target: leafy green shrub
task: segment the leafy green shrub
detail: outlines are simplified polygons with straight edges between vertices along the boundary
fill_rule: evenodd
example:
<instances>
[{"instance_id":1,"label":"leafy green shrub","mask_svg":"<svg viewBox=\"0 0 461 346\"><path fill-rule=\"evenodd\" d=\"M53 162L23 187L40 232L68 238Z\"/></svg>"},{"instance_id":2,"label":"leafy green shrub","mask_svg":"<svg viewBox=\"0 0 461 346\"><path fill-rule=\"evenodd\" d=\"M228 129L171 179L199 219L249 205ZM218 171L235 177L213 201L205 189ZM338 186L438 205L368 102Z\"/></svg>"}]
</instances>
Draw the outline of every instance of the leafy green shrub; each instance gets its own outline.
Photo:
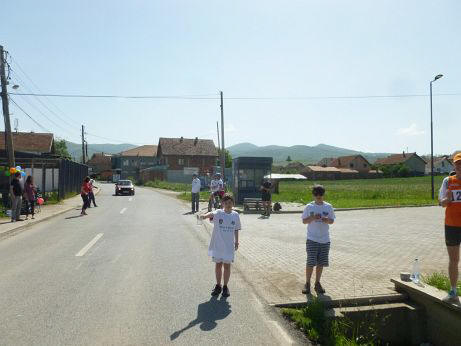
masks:
<instances>
[{"instance_id":1,"label":"leafy green shrub","mask_svg":"<svg viewBox=\"0 0 461 346\"><path fill-rule=\"evenodd\" d=\"M316 298L305 307L301 309L283 308L281 313L295 323L297 327L304 332L309 339L314 342L329 346L339 346L373 345L380 342L377 339L375 321L367 321L368 329L370 336L366 337L359 334L359 326L355 326L352 322L344 318L336 320L326 318L324 304Z\"/></svg>"},{"instance_id":2,"label":"leafy green shrub","mask_svg":"<svg viewBox=\"0 0 461 346\"><path fill-rule=\"evenodd\" d=\"M450 281L448 276L441 272L435 272L428 276L423 276L423 281L427 284L431 286L433 286L441 290L448 291L452 288L451 287ZM457 283L457 291L458 295L461 295L461 281L460 279Z\"/></svg>"}]
</instances>

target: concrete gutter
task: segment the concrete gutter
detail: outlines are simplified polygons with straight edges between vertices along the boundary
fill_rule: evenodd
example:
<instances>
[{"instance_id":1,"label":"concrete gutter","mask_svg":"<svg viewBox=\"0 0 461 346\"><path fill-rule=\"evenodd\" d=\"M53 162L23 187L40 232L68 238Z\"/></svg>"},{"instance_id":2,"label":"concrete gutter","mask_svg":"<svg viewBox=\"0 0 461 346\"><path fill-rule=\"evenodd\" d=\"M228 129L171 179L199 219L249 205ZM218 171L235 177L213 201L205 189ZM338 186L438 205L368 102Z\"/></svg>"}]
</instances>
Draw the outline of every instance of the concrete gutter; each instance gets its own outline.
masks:
<instances>
[{"instance_id":1,"label":"concrete gutter","mask_svg":"<svg viewBox=\"0 0 461 346\"><path fill-rule=\"evenodd\" d=\"M405 301L408 299L408 295L404 293L399 293L394 293L381 295L367 296L348 298L332 299L327 296L318 295L318 299L323 302L326 308L354 307L360 306L377 305L393 303L400 303ZM307 306L312 299L313 298L307 298L306 301L291 302L270 304L271 306L279 308L302 308Z\"/></svg>"},{"instance_id":2,"label":"concrete gutter","mask_svg":"<svg viewBox=\"0 0 461 346\"><path fill-rule=\"evenodd\" d=\"M391 209L404 208L408 208L431 207L435 207L438 205L427 204L422 205L413 205L391 206L386 206L366 207L344 208L334 208L335 211L351 211L370 210ZM270 214L301 214L303 211L303 209L293 210L285 210L287 211L282 210L277 212L274 211ZM236 208L237 212L245 214L261 214L261 211L245 211L241 208Z\"/></svg>"}]
</instances>

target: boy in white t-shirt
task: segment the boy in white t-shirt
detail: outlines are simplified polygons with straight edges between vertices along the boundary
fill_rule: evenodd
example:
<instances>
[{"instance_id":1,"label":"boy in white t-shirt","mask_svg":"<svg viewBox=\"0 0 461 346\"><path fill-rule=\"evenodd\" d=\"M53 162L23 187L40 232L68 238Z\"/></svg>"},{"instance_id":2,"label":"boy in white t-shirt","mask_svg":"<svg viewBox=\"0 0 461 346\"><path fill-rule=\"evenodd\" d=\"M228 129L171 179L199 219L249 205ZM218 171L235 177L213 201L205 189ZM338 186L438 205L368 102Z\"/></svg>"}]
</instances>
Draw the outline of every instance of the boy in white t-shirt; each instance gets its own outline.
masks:
<instances>
[{"instance_id":1,"label":"boy in white t-shirt","mask_svg":"<svg viewBox=\"0 0 461 346\"><path fill-rule=\"evenodd\" d=\"M231 264L234 260L234 252L238 249L239 243L239 231L241 228L240 218L238 213L232 210L234 203L233 196L226 194L222 197L223 209L219 209L201 216L201 219L209 219L213 222L214 226L208 251L208 253L215 265L216 285L210 295L217 296L222 292L222 297L229 297L230 293L227 285L229 281L231 270ZM224 284L221 288L221 282L224 275Z\"/></svg>"},{"instance_id":2,"label":"boy in white t-shirt","mask_svg":"<svg viewBox=\"0 0 461 346\"><path fill-rule=\"evenodd\" d=\"M316 279L314 287L317 294L324 294L325 290L320 283L323 268L329 266L329 252L330 248L329 225L334 223L335 215L332 205L324 201L325 188L320 185L315 185L312 190L314 201L306 205L302 215L303 224L307 224L307 236L306 249L307 253L306 272L306 283L302 292L304 294L311 294L310 282L314 267L316 268Z\"/></svg>"}]
</instances>

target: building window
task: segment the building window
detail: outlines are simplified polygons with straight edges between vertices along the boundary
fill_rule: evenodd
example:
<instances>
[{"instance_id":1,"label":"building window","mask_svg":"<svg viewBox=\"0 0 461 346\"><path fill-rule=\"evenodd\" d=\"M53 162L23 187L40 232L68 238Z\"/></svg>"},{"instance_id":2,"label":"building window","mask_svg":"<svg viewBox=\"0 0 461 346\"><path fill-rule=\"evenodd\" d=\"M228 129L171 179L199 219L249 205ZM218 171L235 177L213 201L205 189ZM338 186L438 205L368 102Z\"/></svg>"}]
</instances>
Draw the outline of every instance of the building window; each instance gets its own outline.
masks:
<instances>
[{"instance_id":1,"label":"building window","mask_svg":"<svg viewBox=\"0 0 461 346\"><path fill-rule=\"evenodd\" d=\"M123 166L129 166L129 159L124 159L123 162Z\"/></svg>"},{"instance_id":2,"label":"building window","mask_svg":"<svg viewBox=\"0 0 461 346\"><path fill-rule=\"evenodd\" d=\"M354 164L352 163L350 163L350 168L353 168L354 166Z\"/></svg>"},{"instance_id":3,"label":"building window","mask_svg":"<svg viewBox=\"0 0 461 346\"><path fill-rule=\"evenodd\" d=\"M364 164L364 168L367 168L367 164Z\"/></svg>"},{"instance_id":4,"label":"building window","mask_svg":"<svg viewBox=\"0 0 461 346\"><path fill-rule=\"evenodd\" d=\"M179 166L180 165L184 165L184 161L186 161L182 158L179 158L178 161Z\"/></svg>"}]
</instances>

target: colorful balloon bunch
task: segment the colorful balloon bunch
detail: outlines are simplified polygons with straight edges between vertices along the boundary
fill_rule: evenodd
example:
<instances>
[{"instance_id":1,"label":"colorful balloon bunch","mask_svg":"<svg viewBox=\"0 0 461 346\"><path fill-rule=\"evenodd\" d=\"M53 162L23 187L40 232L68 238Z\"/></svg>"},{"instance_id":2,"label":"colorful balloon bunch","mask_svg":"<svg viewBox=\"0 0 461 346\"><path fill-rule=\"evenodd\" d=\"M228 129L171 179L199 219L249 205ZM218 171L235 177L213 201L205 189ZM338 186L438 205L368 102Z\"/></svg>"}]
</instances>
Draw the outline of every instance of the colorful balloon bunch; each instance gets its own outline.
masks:
<instances>
[{"instance_id":1,"label":"colorful balloon bunch","mask_svg":"<svg viewBox=\"0 0 461 346\"><path fill-rule=\"evenodd\" d=\"M7 167L0 167L0 170L4 170L5 172L5 176L9 176L13 175L18 172L20 173L22 177L25 177L26 175L25 169L24 171L21 167L22 166L15 166L17 167L12 167L8 169Z\"/></svg>"}]
</instances>

